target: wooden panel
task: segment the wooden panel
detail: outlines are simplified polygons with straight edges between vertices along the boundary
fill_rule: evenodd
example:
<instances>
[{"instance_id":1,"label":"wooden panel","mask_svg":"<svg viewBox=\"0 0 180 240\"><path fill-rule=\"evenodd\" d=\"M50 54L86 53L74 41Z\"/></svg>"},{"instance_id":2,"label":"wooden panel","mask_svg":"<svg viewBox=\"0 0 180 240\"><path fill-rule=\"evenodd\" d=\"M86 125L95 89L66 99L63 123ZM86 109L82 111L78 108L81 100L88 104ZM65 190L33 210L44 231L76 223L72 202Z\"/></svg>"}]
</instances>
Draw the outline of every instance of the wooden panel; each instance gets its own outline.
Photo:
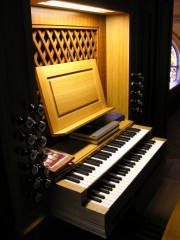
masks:
<instances>
[{"instance_id":1,"label":"wooden panel","mask_svg":"<svg viewBox=\"0 0 180 240\"><path fill-rule=\"evenodd\" d=\"M59 117L74 111L90 105L94 103L99 101L99 98L95 79L93 79L93 69L89 69L86 71L84 71L76 73L72 72L69 74L60 76L60 77L50 80L50 83L56 106ZM73 100L75 99L76 101Z\"/></svg>"},{"instance_id":2,"label":"wooden panel","mask_svg":"<svg viewBox=\"0 0 180 240\"><path fill-rule=\"evenodd\" d=\"M116 111L124 114L128 120L129 98L129 17L126 13L125 15L107 16L106 29L106 36L107 42L106 49L107 57L106 55L107 63L107 105L111 105L114 106Z\"/></svg>"},{"instance_id":3,"label":"wooden panel","mask_svg":"<svg viewBox=\"0 0 180 240\"><path fill-rule=\"evenodd\" d=\"M48 66L36 67L36 78L40 93L45 109L46 115L52 135L55 136L67 134L79 127L91 121L109 111L113 109L113 107L107 107L98 71L96 61L93 59L89 60L85 60L67 63L51 65Z\"/></svg>"},{"instance_id":4,"label":"wooden panel","mask_svg":"<svg viewBox=\"0 0 180 240\"><path fill-rule=\"evenodd\" d=\"M97 34L96 38L97 44L96 48L92 51L96 53L95 57L97 61L98 68L105 96L106 96L106 15L100 15L89 13L78 12L47 8L40 7L36 7L32 6L31 9L32 23L33 29L37 28L54 29L60 28L70 30L75 29L73 30L80 29L85 30L92 29L92 31L97 30ZM60 59L59 62L67 62L67 59ZM39 64L36 59L36 66ZM86 56L87 54L84 55L89 59L89 56ZM35 60L37 57L35 55ZM35 36L32 37L35 38ZM53 58L52 61L53 63ZM80 60L82 59L77 59Z\"/></svg>"},{"instance_id":5,"label":"wooden panel","mask_svg":"<svg viewBox=\"0 0 180 240\"><path fill-rule=\"evenodd\" d=\"M49 25L49 26L53 25L60 26L69 26L73 27L74 26L78 26L86 28L89 26L93 27L97 27L100 23L101 26L103 18L105 21L106 16L93 14L91 13L85 13L81 12L69 11L57 9L48 8L36 7L31 7L32 17L32 24Z\"/></svg>"}]
</instances>

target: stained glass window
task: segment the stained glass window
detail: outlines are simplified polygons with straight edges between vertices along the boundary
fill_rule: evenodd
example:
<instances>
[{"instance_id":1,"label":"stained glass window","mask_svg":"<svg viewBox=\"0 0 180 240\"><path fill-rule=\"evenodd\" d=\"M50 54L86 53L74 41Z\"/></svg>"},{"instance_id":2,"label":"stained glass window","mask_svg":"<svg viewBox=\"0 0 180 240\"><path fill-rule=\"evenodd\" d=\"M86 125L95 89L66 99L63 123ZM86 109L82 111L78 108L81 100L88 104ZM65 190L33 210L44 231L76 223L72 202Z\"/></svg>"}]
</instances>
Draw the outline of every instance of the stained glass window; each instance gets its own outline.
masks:
<instances>
[{"instance_id":1,"label":"stained glass window","mask_svg":"<svg viewBox=\"0 0 180 240\"><path fill-rule=\"evenodd\" d=\"M174 83L172 82L176 81L177 77L178 65L178 55L174 46L172 44L171 49L171 62L170 77L170 83Z\"/></svg>"}]
</instances>

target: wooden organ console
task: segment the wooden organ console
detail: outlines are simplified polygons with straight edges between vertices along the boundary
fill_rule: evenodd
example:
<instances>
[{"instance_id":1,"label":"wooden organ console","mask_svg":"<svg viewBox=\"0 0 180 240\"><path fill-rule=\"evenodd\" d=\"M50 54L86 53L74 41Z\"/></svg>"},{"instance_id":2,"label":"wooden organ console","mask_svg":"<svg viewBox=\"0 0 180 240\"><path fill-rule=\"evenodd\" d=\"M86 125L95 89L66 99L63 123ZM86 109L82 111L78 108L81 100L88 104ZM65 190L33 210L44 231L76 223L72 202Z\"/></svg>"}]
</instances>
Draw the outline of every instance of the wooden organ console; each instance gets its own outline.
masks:
<instances>
[{"instance_id":1,"label":"wooden organ console","mask_svg":"<svg viewBox=\"0 0 180 240\"><path fill-rule=\"evenodd\" d=\"M71 139L67 136L72 131L78 128L112 110L113 108L107 107L105 101L95 60L87 60L41 67L36 67L36 76L37 82L44 106L49 126L53 136L63 137L63 141L59 141L53 148L57 150L65 151L74 155L72 167L59 181L54 184L49 191L50 201L50 211L52 215L93 233L104 238L108 237L116 225L116 220L126 208L130 200L134 198L144 182L148 177L160 163L165 153L166 139L157 138L152 136L152 129L148 127L136 125L131 120L124 120L120 122L119 129L99 144L92 144L86 143L76 151L71 152L75 145L78 145L78 140ZM80 97L83 93L84 98ZM79 145L82 145L80 140Z\"/></svg>"},{"instance_id":2,"label":"wooden organ console","mask_svg":"<svg viewBox=\"0 0 180 240\"><path fill-rule=\"evenodd\" d=\"M116 218L123 213L126 204L135 197L136 192L147 178L161 161L165 151L165 139L151 138L151 129L140 127L141 126L132 125L132 126L119 133L117 133L97 150L88 156L82 161L70 172L52 188L51 197L51 211L54 216L100 236L106 238L116 226Z\"/></svg>"},{"instance_id":3,"label":"wooden organ console","mask_svg":"<svg viewBox=\"0 0 180 240\"><path fill-rule=\"evenodd\" d=\"M7 57L3 59L2 86L2 115L3 119L2 130L3 161L7 171L7 182L4 186L3 191L9 185L10 196L5 192L4 203L12 203L13 213L5 216L13 223L8 223L18 235L27 237L38 230L37 226L44 222L49 215L49 207L52 215L103 237L108 236L116 224L117 220L136 198L138 192L163 162L164 150L166 146L166 139L154 138L151 128L135 125L133 121L128 120L129 110L133 111L133 115L143 115L143 88L137 91L133 81L137 81L138 88L141 76L134 75L130 77L130 71L136 69L136 64L130 64L129 57L138 52L135 47L139 43L132 38L134 45L130 43L131 26L130 19L137 19L138 14L134 14L137 10L135 3L121 3L109 5L118 10L111 14L96 14L45 7L41 7L37 4L38 0L32 0L15 6L19 10L7 16L9 28L13 29L14 44L7 34L3 34L4 43L3 55L7 52ZM126 119L120 122L119 130L97 145L82 142L67 138L68 134L78 128L112 110L125 114ZM46 156L42 150L46 144L50 147L67 152L74 155L73 168L67 175L57 182L52 184L50 179L46 175L43 163ZM142 150L146 140L146 146L152 146L139 161L135 157L131 158L133 154L142 155L134 152L139 146ZM6 60L13 50L13 58L21 67L21 71L17 71L17 64L7 61L10 70L6 76ZM124 135L128 132L137 134L126 143ZM36 68L39 81L37 90L35 82L34 67ZM81 63L88 68L83 70L76 61ZM9 6L4 2L2 9L6 11ZM21 29L21 35L17 34L16 25ZM3 207L5 215L11 210L8 205L8 211ZM95 63L97 63L100 79L97 73ZM56 68L63 65L58 74ZM6 103L11 103L8 108L4 108ZM30 60L34 53L34 62ZM139 63L134 56L134 62ZM30 47L32 39L34 45ZM76 74L72 76L73 69ZM66 79L70 85L66 85ZM56 73L53 77L51 73ZM136 129L140 129L138 133ZM112 150L116 152L108 152Z\"/></svg>"}]
</instances>

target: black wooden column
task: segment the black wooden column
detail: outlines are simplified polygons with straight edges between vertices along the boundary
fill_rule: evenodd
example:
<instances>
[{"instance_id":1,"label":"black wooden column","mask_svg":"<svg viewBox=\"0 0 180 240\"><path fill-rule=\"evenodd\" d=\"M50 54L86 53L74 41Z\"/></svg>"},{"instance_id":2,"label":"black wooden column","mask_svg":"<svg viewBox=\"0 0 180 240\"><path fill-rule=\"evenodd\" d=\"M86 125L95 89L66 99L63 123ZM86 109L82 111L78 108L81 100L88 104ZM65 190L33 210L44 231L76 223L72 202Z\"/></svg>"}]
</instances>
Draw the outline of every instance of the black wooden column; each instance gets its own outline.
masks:
<instances>
[{"instance_id":1,"label":"black wooden column","mask_svg":"<svg viewBox=\"0 0 180 240\"><path fill-rule=\"evenodd\" d=\"M3 219L2 220L3 224L1 225L2 229L1 233L5 233L7 238L14 239L16 238L10 234L23 234L23 231L32 220L32 211L30 204L27 208L28 203L24 201L24 192L22 192L21 184L22 170L19 165L23 160L19 150L21 147L20 140L16 137L19 132L19 127L16 120L18 116L26 116L27 106L31 103L36 104L37 100L34 67L31 23L30 0L9 0L1 3L0 12L1 27L0 48L0 56L1 62L0 67L1 71L0 92L0 113L1 118L0 131L1 181L1 196L2 206L1 211Z\"/></svg>"}]
</instances>

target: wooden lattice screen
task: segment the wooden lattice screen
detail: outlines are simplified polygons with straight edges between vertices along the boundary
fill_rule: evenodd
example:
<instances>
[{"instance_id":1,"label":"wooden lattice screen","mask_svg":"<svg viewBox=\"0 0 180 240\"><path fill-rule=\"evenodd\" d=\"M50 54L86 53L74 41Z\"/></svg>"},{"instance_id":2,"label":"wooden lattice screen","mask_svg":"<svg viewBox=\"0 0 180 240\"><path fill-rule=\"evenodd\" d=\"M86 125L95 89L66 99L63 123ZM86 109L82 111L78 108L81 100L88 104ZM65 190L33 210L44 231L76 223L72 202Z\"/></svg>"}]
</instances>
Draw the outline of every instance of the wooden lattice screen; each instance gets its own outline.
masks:
<instances>
[{"instance_id":1,"label":"wooden lattice screen","mask_svg":"<svg viewBox=\"0 0 180 240\"><path fill-rule=\"evenodd\" d=\"M93 59L97 59L98 40L97 35L98 37L97 29L69 29L41 28L33 27L33 31L34 53L34 60L35 66L42 66L70 62L82 60Z\"/></svg>"}]
</instances>

